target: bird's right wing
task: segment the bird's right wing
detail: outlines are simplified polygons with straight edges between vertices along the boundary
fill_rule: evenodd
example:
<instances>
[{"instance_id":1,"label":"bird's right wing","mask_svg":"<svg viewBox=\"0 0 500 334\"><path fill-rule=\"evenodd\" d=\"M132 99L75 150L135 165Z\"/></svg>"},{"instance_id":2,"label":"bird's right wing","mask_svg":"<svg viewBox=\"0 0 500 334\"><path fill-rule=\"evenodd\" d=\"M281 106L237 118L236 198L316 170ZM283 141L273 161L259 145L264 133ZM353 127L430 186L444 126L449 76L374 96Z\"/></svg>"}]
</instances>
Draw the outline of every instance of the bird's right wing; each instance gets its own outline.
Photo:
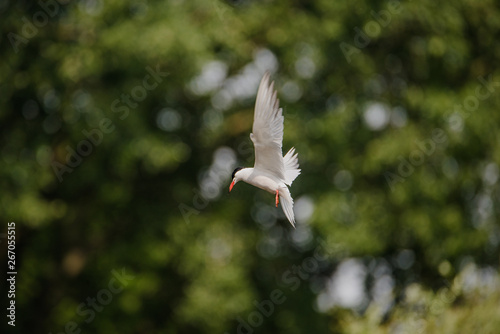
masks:
<instances>
[{"instance_id":1,"label":"bird's right wing","mask_svg":"<svg viewBox=\"0 0 500 334\"><path fill-rule=\"evenodd\" d=\"M285 176L285 170L282 153L283 129L284 118L282 114L282 110L279 106L279 101L277 98L277 93L274 89L274 82L269 84L270 73L266 72L260 84L257 94L252 132L250 136L255 148L255 168L268 173L274 176L279 180L284 180Z\"/></svg>"}]
</instances>

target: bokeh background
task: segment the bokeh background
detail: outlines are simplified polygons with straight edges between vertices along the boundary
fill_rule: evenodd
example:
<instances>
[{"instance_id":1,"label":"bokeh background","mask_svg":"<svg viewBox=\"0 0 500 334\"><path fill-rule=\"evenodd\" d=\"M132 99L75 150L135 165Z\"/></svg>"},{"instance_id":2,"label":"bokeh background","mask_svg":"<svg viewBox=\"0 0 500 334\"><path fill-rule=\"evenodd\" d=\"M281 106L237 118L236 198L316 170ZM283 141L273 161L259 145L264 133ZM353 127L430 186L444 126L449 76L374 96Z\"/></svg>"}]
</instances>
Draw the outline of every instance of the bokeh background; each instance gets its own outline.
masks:
<instances>
[{"instance_id":1,"label":"bokeh background","mask_svg":"<svg viewBox=\"0 0 500 334\"><path fill-rule=\"evenodd\" d=\"M141 1L63 0L5 1L0 1L0 137L0 238L2 282L7 272L7 222L16 222L16 327L10 327L4 314L1 327L20 333L498 333L500 326L499 226L500 100L500 5L494 0L278 1ZM272 73L285 115L284 151L295 145L303 172L291 187L298 224L293 230L270 194L240 182L230 194L226 193L233 168L254 164L250 136L257 85L266 69Z\"/></svg>"}]
</instances>

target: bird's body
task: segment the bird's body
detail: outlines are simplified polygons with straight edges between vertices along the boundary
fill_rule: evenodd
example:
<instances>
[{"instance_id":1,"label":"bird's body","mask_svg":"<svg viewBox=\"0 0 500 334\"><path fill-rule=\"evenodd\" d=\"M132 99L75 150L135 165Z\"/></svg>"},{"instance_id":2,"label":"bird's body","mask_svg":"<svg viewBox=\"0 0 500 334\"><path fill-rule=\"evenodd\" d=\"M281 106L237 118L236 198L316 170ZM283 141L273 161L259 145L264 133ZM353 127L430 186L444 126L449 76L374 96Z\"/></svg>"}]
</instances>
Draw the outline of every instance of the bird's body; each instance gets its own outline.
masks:
<instances>
[{"instance_id":1,"label":"bird's body","mask_svg":"<svg viewBox=\"0 0 500 334\"><path fill-rule=\"evenodd\" d=\"M300 173L297 155L294 148L290 149L283 158L282 153L283 127L284 118L277 98L277 94L274 90L274 83L269 84L269 75L267 72L261 81L257 95L255 108L253 128L250 136L255 148L255 164L253 168L237 168L233 173L232 178L233 178L229 191L231 191L234 185L239 181L243 181L276 195L276 207L281 200L282 208L287 218L294 227L295 223L293 208L293 200L288 188Z\"/></svg>"},{"instance_id":2,"label":"bird's body","mask_svg":"<svg viewBox=\"0 0 500 334\"><path fill-rule=\"evenodd\" d=\"M254 168L244 168L238 173L241 180L254 186L269 192L275 194L277 190L281 187L285 186L284 184L280 185L274 177L264 171L257 170Z\"/></svg>"}]
</instances>

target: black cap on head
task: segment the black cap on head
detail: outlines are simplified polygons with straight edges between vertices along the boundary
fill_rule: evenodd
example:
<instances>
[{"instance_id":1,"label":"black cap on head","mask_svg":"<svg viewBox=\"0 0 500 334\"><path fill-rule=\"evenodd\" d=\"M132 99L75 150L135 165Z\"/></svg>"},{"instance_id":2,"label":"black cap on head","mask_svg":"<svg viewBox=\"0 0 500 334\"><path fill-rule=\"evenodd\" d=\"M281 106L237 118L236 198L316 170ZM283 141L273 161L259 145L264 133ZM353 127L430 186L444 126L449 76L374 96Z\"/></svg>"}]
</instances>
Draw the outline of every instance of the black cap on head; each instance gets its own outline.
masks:
<instances>
[{"instance_id":1,"label":"black cap on head","mask_svg":"<svg viewBox=\"0 0 500 334\"><path fill-rule=\"evenodd\" d=\"M237 167L232 173L232 177L230 178L234 179L235 175L239 170L243 169L243 167Z\"/></svg>"}]
</instances>

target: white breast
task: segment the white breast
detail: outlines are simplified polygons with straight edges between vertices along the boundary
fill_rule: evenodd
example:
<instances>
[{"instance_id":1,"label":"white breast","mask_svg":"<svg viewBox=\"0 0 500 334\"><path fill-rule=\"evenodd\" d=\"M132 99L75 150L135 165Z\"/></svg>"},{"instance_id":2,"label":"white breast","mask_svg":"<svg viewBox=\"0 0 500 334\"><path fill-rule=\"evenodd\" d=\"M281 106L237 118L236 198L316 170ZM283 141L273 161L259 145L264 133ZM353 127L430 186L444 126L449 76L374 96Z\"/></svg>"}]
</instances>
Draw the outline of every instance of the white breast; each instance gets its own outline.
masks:
<instances>
[{"instance_id":1,"label":"white breast","mask_svg":"<svg viewBox=\"0 0 500 334\"><path fill-rule=\"evenodd\" d=\"M246 182L255 186L259 188L267 191L274 194L278 188L279 184L271 178L265 175L264 175L254 172L249 177L246 181Z\"/></svg>"}]
</instances>

